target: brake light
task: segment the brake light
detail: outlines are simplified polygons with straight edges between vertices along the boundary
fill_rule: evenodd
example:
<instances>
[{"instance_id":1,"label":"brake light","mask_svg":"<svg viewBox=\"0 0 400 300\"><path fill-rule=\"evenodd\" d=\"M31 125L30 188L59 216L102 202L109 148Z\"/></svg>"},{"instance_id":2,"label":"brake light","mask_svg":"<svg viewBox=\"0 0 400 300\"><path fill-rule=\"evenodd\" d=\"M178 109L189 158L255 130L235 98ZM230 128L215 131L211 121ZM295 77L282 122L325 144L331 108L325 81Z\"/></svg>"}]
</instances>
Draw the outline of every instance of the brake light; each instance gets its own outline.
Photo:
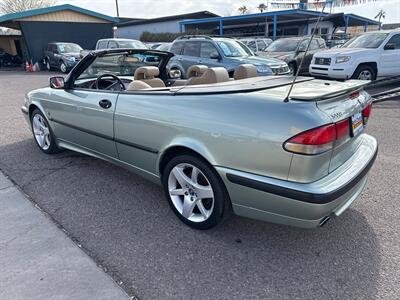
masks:
<instances>
[{"instance_id":1,"label":"brake light","mask_svg":"<svg viewBox=\"0 0 400 300\"><path fill-rule=\"evenodd\" d=\"M349 98L350 99L354 99L359 97L360 96L360 92L358 91L357 91L350 93Z\"/></svg>"},{"instance_id":2,"label":"brake light","mask_svg":"<svg viewBox=\"0 0 400 300\"><path fill-rule=\"evenodd\" d=\"M366 125L370 116L372 108L372 102L370 102L362 112L363 117L364 125Z\"/></svg>"},{"instance_id":3,"label":"brake light","mask_svg":"<svg viewBox=\"0 0 400 300\"><path fill-rule=\"evenodd\" d=\"M350 128L349 119L345 119L334 124L329 124L309 130L303 132L291 138L285 142L283 146L285 150L294 153L310 155L314 155L322 153L330 150L334 148L334 144L338 139L342 142L350 137Z\"/></svg>"}]
</instances>

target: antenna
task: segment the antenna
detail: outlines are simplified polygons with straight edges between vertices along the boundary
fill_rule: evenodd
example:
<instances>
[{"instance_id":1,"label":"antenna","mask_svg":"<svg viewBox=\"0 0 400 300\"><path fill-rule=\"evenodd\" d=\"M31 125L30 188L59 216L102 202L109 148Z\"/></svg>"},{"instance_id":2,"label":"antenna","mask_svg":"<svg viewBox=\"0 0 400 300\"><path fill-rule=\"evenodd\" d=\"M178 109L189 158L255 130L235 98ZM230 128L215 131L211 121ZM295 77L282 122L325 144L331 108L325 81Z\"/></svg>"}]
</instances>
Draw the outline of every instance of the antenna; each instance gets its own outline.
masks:
<instances>
[{"instance_id":1,"label":"antenna","mask_svg":"<svg viewBox=\"0 0 400 300\"><path fill-rule=\"evenodd\" d=\"M284 102L288 102L293 88L302 67L303 63L308 51L312 41L315 35L316 30L318 27L323 14L326 6L328 2L332 4L331 1L333 0L326 0L324 3L323 7L319 15L315 26L307 46L302 58L298 67L294 78L292 82L288 92L284 100Z\"/></svg>"}]
</instances>

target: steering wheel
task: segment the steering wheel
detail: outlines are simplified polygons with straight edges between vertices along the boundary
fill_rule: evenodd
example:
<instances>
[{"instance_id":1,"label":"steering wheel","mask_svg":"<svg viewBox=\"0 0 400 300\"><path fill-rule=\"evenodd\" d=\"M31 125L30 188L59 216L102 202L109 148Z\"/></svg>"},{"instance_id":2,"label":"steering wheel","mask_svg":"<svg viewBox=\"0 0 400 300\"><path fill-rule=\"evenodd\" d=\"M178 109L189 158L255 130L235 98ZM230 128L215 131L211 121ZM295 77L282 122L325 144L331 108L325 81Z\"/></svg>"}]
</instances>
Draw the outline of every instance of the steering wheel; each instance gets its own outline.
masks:
<instances>
[{"instance_id":1,"label":"steering wheel","mask_svg":"<svg viewBox=\"0 0 400 300\"><path fill-rule=\"evenodd\" d=\"M114 82L105 88L102 89L105 90L109 90L116 85L119 84L121 90L125 90L125 86L121 80L116 76L112 74L102 74L104 75L100 75L96 80L94 84L95 89L99 89L99 83L105 78L110 78L114 80L116 82Z\"/></svg>"}]
</instances>

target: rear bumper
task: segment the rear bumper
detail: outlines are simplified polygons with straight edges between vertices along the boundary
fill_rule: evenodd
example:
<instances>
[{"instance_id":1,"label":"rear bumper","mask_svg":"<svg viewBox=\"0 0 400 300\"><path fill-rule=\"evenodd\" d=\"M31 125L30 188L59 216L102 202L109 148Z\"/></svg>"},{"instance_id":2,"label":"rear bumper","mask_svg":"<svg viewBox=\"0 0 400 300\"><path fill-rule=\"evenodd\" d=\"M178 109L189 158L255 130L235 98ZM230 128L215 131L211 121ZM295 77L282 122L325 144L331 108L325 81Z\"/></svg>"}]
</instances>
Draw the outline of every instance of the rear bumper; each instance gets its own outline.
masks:
<instances>
[{"instance_id":1,"label":"rear bumper","mask_svg":"<svg viewBox=\"0 0 400 300\"><path fill-rule=\"evenodd\" d=\"M309 72L312 76L323 77L327 77L337 79L344 79L346 80L350 78L354 72L354 70L353 66L347 65L336 64L332 65L319 65L311 64L309 67Z\"/></svg>"},{"instance_id":2,"label":"rear bumper","mask_svg":"<svg viewBox=\"0 0 400 300\"><path fill-rule=\"evenodd\" d=\"M333 215L341 215L361 193L367 181L367 174L376 159L378 148L376 140L367 134L363 134L361 143L354 155L340 167L320 180L310 183L299 183L286 181L219 167L217 169L226 184L232 203L235 214L266 221L301 227L317 227L324 218Z\"/></svg>"}]
</instances>

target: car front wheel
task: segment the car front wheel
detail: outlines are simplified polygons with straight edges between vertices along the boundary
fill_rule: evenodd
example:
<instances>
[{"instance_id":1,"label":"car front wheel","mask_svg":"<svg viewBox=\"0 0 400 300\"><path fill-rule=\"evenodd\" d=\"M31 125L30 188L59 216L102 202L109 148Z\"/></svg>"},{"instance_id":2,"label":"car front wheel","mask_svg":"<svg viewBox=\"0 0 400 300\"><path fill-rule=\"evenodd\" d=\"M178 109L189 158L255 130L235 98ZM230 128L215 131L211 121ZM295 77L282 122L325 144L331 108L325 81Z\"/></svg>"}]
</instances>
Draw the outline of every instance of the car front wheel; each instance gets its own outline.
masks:
<instances>
[{"instance_id":1,"label":"car front wheel","mask_svg":"<svg viewBox=\"0 0 400 300\"><path fill-rule=\"evenodd\" d=\"M54 135L48 122L44 116L39 109L35 109L31 115L31 123L32 131L35 141L37 145L41 150L47 154L52 154L60 152L60 149L56 145Z\"/></svg>"},{"instance_id":2,"label":"car front wheel","mask_svg":"<svg viewBox=\"0 0 400 300\"><path fill-rule=\"evenodd\" d=\"M358 67L357 68L352 77L352 79L367 80L375 80L376 78L376 73L374 69L370 66L368 65L362 65Z\"/></svg>"},{"instance_id":3,"label":"car front wheel","mask_svg":"<svg viewBox=\"0 0 400 300\"><path fill-rule=\"evenodd\" d=\"M60 71L63 73L67 73L68 69L67 71L67 67L65 63L63 62L61 62L60 65Z\"/></svg>"},{"instance_id":4,"label":"car front wheel","mask_svg":"<svg viewBox=\"0 0 400 300\"><path fill-rule=\"evenodd\" d=\"M177 216L186 224L196 229L208 229L213 227L222 221L228 201L228 195L222 182L215 170L203 160L191 155L182 155L176 157L169 161L163 173L163 184L166 195L170 205Z\"/></svg>"}]
</instances>

